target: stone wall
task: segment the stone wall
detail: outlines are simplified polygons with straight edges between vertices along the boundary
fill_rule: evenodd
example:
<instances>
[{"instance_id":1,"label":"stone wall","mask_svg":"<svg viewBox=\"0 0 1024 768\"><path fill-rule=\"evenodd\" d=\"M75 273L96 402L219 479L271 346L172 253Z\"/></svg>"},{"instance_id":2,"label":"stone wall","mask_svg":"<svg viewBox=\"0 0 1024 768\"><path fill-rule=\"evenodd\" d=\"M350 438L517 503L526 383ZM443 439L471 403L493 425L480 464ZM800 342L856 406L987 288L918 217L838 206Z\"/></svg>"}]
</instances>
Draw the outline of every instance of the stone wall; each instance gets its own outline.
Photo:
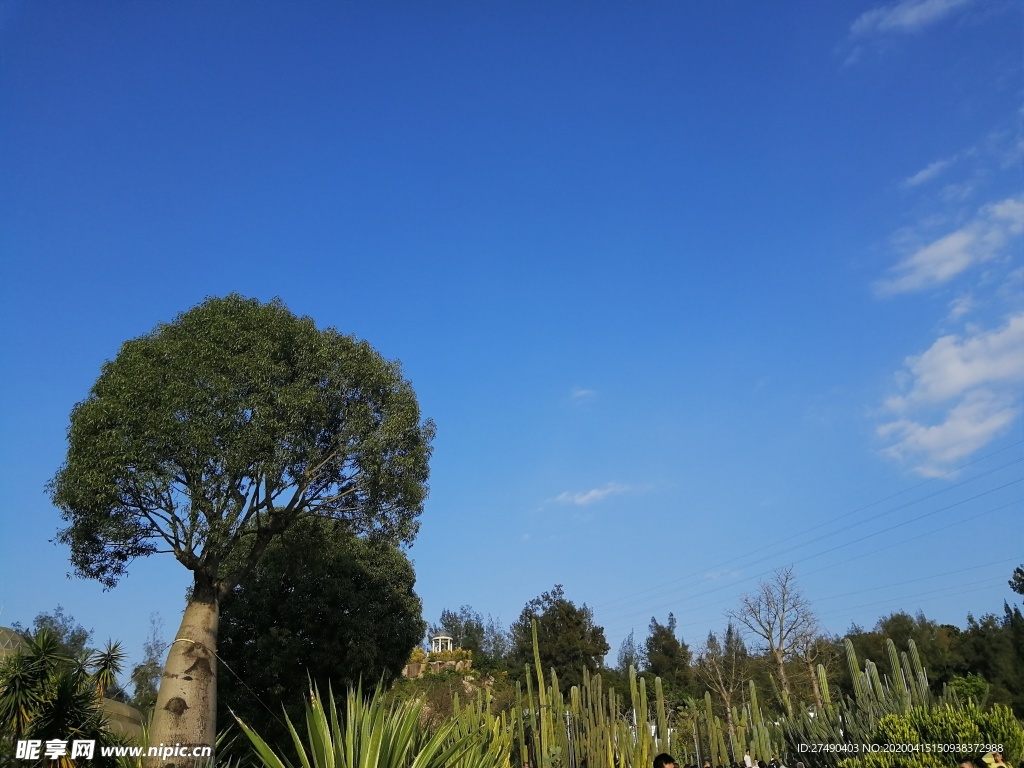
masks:
<instances>
[{"instance_id":1,"label":"stone wall","mask_svg":"<svg viewBox=\"0 0 1024 768\"><path fill-rule=\"evenodd\" d=\"M433 673L438 673L445 669L453 668L457 671L462 672L469 671L472 666L472 659L465 659L457 661L428 661L424 663L411 663L406 665L401 672L403 676L411 679L415 679L420 677L428 672Z\"/></svg>"}]
</instances>

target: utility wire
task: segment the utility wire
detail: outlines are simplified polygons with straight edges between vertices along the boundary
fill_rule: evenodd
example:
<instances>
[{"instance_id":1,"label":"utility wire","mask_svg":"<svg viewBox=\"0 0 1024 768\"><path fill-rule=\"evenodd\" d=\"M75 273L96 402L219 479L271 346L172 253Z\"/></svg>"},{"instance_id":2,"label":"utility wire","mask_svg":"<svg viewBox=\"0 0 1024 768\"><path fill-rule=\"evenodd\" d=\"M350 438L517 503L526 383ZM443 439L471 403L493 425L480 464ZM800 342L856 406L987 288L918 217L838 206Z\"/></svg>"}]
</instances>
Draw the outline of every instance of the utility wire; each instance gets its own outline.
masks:
<instances>
[{"instance_id":1,"label":"utility wire","mask_svg":"<svg viewBox=\"0 0 1024 768\"><path fill-rule=\"evenodd\" d=\"M1024 462L1024 457L1020 457L999 466L945 487L935 492L901 504L869 517L799 544L795 544L792 548L800 548L808 546L836 534L941 495L993 474L1014 465ZM789 534L765 546L762 550L772 550L813 532L832 525L841 520L895 498L933 481L929 480L915 485L908 489L862 506L824 522L794 534ZM605 608L624 602L633 602L641 596L657 590L662 590L672 585L701 575L701 571L694 572L590 607L595 608ZM1020 444L1024 441L1018 442L950 471L945 474L952 474L965 467ZM727 560L717 562L721 567L749 558L748 554L741 554ZM648 596L648 599L673 593L678 590L672 589ZM706 577L696 584L713 579Z\"/></svg>"},{"instance_id":2,"label":"utility wire","mask_svg":"<svg viewBox=\"0 0 1024 768\"><path fill-rule=\"evenodd\" d=\"M1024 476L987 490L935 510L930 511L850 541L845 542L798 559L791 563L795 565L834 552L896 529L922 520L944 512L1011 486L1024 482ZM771 568L764 571L718 587L691 595L691 599L700 597L734 587L737 583L742 583L769 575L774 572L775 568ZM648 613L651 608L638 609L623 613L624 608L611 611L614 620ZM681 592L686 586L668 590L652 597L662 597ZM674 604L674 600L671 604L661 603L653 610L659 610ZM709 577L694 583L699 584L711 580Z\"/></svg>"},{"instance_id":3,"label":"utility wire","mask_svg":"<svg viewBox=\"0 0 1024 768\"><path fill-rule=\"evenodd\" d=\"M992 561L962 569L942 572L914 579L896 581L879 586L838 594L827 595L823 597L817 597L815 601L823 601L886 589L895 589L909 584L916 583L946 576L953 576L971 571L1019 561L1024 554L1017 556L1011 557L996 561ZM677 627L683 627L704 625L721 619L721 615L714 619L694 620L681 623L677 623ZM709 608L719 607L719 603L710 603L691 609L695 612ZM996 577L989 577L984 581L991 582L998 582L1004 579L1003 575ZM965 584L960 583L943 589L958 589ZM891 598L886 601L890 605L892 601L901 598ZM618 637L618 627L613 637Z\"/></svg>"}]
</instances>

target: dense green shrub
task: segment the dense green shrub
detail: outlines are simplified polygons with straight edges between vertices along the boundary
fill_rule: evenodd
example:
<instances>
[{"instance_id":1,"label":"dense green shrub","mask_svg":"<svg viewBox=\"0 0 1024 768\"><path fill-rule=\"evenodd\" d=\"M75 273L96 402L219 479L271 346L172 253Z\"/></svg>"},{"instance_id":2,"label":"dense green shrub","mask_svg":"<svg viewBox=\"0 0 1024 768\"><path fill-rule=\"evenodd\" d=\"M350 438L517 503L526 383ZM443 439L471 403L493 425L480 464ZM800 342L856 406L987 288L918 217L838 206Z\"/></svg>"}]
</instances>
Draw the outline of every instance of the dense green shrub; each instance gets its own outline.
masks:
<instances>
[{"instance_id":1,"label":"dense green shrub","mask_svg":"<svg viewBox=\"0 0 1024 768\"><path fill-rule=\"evenodd\" d=\"M841 768L927 768L945 766L957 766L962 758L977 759L983 756L982 752L973 751L928 752L939 745L966 745L987 744L1002 745L1006 761L1016 765L1024 754L1024 729L1008 707L998 704L985 712L973 702L962 705L946 704L932 708L916 707L906 714L888 714L881 718L869 741L872 745L920 745L921 751L897 752L876 752L847 759L840 762Z\"/></svg>"}]
</instances>

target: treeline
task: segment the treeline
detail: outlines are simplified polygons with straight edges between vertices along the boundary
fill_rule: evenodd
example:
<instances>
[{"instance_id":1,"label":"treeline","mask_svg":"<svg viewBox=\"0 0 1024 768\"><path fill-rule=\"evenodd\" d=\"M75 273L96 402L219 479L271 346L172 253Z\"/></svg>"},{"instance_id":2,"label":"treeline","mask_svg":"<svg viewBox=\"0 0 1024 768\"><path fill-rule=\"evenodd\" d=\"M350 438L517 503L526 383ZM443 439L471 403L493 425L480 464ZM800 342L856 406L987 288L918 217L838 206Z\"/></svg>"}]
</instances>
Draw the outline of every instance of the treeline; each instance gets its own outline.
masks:
<instances>
[{"instance_id":1,"label":"treeline","mask_svg":"<svg viewBox=\"0 0 1024 768\"><path fill-rule=\"evenodd\" d=\"M603 627L596 624L591 608L569 601L560 585L529 602L509 629L470 606L444 610L427 635L451 635L456 646L473 652L473 668L498 680L524 681L533 658L531 622L537 621L539 650L544 669L557 669L563 693L580 684L584 672L600 672L606 684L626 691L630 666L651 684L659 677L670 708L694 707L710 691L716 711L726 718L735 706L744 704L749 680L765 693L760 705L768 714L791 714L795 701L822 707L822 693L818 665L823 666L834 694L854 696L854 685L843 644L848 639L861 659L885 659L888 639L901 649L914 643L934 694L947 690L962 700L1008 705L1018 718L1024 718L1024 617L1019 606L1004 603L1002 613L967 617L965 628L937 623L922 613L897 612L882 617L869 629L854 625L842 636L823 632L811 606L798 588L792 568L778 571L727 613L722 630L711 632L700 644L690 644L680 635L676 616L652 617L645 637L627 636L612 658ZM1018 567L1009 585L1024 595L1024 573ZM417 687L428 688L438 681L424 680Z\"/></svg>"}]
</instances>

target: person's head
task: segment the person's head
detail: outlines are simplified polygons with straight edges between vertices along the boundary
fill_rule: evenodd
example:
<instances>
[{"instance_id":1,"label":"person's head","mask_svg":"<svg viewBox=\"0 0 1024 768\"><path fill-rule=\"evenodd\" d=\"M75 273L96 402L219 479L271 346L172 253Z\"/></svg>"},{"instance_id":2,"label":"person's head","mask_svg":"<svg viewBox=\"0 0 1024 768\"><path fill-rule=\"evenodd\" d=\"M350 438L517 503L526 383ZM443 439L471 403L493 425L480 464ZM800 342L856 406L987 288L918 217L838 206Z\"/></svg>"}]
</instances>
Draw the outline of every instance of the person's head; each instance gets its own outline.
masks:
<instances>
[{"instance_id":1,"label":"person's head","mask_svg":"<svg viewBox=\"0 0 1024 768\"><path fill-rule=\"evenodd\" d=\"M672 756L667 753L660 753L654 759L653 764L653 768L678 768L677 764Z\"/></svg>"}]
</instances>

